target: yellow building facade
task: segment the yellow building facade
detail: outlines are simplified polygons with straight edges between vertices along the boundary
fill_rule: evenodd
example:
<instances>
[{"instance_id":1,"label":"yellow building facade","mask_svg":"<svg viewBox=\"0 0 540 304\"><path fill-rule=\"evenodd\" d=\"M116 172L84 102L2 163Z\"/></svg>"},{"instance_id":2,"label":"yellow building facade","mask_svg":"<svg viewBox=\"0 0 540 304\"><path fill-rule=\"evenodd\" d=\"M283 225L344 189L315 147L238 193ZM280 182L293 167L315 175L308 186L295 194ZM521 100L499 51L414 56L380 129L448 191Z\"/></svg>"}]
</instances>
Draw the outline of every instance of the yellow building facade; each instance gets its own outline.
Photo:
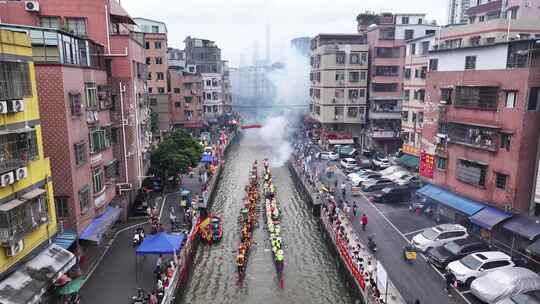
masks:
<instances>
[{"instance_id":1,"label":"yellow building facade","mask_svg":"<svg viewBox=\"0 0 540 304\"><path fill-rule=\"evenodd\" d=\"M32 50L30 36L24 32L0 30L0 275L14 270L25 257L36 252L43 245L48 244L57 231L57 225L50 165L49 159L44 157L34 65L32 61Z\"/></svg>"}]
</instances>

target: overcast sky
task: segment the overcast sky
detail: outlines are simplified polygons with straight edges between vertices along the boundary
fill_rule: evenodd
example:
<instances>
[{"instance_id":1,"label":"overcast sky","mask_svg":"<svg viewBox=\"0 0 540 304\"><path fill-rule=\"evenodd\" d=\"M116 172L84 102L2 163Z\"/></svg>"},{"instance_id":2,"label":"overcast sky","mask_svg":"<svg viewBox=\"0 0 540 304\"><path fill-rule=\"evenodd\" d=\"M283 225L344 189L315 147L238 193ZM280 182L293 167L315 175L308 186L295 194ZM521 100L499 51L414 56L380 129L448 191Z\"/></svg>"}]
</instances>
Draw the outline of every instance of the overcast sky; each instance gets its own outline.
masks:
<instances>
[{"instance_id":1,"label":"overcast sky","mask_svg":"<svg viewBox=\"0 0 540 304\"><path fill-rule=\"evenodd\" d=\"M279 60L285 48L289 47L289 41L293 38L301 36L313 36L319 33L354 33L356 29L356 15L367 10L378 12L385 11L403 13L427 13L427 19L435 20L440 24L445 24L447 0L121 0L122 6L134 17L143 17L162 21L167 23L169 46L184 48L183 41L187 35L216 41L222 52L223 59L231 61L231 66L237 66L243 53L245 58L245 63L251 64L255 42L258 41L258 52L261 59L265 52L265 27L267 23L271 25L271 60Z\"/></svg>"}]
</instances>

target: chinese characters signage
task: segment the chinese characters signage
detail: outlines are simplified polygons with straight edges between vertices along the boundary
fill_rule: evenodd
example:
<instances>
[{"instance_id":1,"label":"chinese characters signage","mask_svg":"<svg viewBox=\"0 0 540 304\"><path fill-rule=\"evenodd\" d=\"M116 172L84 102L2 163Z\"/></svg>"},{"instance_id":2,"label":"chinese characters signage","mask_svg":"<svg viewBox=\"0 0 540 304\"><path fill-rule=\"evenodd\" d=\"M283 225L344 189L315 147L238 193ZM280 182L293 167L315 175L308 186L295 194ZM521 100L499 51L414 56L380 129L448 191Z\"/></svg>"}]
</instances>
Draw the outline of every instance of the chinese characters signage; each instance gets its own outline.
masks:
<instances>
[{"instance_id":1,"label":"chinese characters signage","mask_svg":"<svg viewBox=\"0 0 540 304\"><path fill-rule=\"evenodd\" d=\"M421 152L420 161L420 175L424 177L431 178L433 178L435 159L434 155L428 154L424 152Z\"/></svg>"}]
</instances>

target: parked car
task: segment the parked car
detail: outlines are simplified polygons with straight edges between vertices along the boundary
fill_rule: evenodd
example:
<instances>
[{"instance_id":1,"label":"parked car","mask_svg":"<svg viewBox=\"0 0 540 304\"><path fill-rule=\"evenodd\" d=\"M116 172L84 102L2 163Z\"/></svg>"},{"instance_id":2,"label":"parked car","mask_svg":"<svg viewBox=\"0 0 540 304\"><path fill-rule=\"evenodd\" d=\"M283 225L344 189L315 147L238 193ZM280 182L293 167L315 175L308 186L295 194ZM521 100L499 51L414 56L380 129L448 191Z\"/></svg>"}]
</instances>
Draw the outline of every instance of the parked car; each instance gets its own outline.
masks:
<instances>
[{"instance_id":1,"label":"parked car","mask_svg":"<svg viewBox=\"0 0 540 304\"><path fill-rule=\"evenodd\" d=\"M382 175L386 176L390 176L396 173L401 172L408 172L406 169L400 166L396 165L394 165L379 171L378 172Z\"/></svg>"},{"instance_id":2,"label":"parked car","mask_svg":"<svg viewBox=\"0 0 540 304\"><path fill-rule=\"evenodd\" d=\"M404 179L399 180L395 181L398 185L409 188L410 189L416 189L421 187L422 181L420 177L416 175L412 176L410 176Z\"/></svg>"},{"instance_id":3,"label":"parked car","mask_svg":"<svg viewBox=\"0 0 540 304\"><path fill-rule=\"evenodd\" d=\"M460 239L464 239L469 236L466 228L460 225L456 224L443 224L432 227L424 229L422 232L414 236L412 240L412 245L419 250L424 252L432 248L439 247L449 242L454 241Z\"/></svg>"},{"instance_id":4,"label":"parked car","mask_svg":"<svg viewBox=\"0 0 540 304\"><path fill-rule=\"evenodd\" d=\"M471 282L471 293L484 302L491 304L499 303L503 300L530 291L540 290L540 276L534 272L526 268L520 267L509 267L493 271Z\"/></svg>"},{"instance_id":5,"label":"parked car","mask_svg":"<svg viewBox=\"0 0 540 304\"><path fill-rule=\"evenodd\" d=\"M395 203L406 202L410 201L411 197L411 190L407 188L399 187L390 187L382 189L381 193L376 194L372 197L374 202L383 203Z\"/></svg>"},{"instance_id":6,"label":"parked car","mask_svg":"<svg viewBox=\"0 0 540 304\"><path fill-rule=\"evenodd\" d=\"M316 153L316 157L322 160L338 160L339 158L337 154L337 153L330 151L323 151L317 154Z\"/></svg>"},{"instance_id":7,"label":"parked car","mask_svg":"<svg viewBox=\"0 0 540 304\"><path fill-rule=\"evenodd\" d=\"M347 178L348 180L352 180L357 178L369 172L370 173L375 173L375 172L371 170L360 169L355 171L354 171L351 173L347 174Z\"/></svg>"},{"instance_id":8,"label":"parked car","mask_svg":"<svg viewBox=\"0 0 540 304\"><path fill-rule=\"evenodd\" d=\"M476 252L484 251L488 251L490 247L487 243L483 241L473 237L469 237L469 238L452 241L440 247L432 248L427 251L426 255L429 262L436 267L440 269L444 269L449 263L460 259L469 254Z\"/></svg>"},{"instance_id":9,"label":"parked car","mask_svg":"<svg viewBox=\"0 0 540 304\"><path fill-rule=\"evenodd\" d=\"M364 182L363 182L361 187L362 191L366 192L370 192L383 189L395 185L391 180L383 178L379 179L371 179Z\"/></svg>"},{"instance_id":10,"label":"parked car","mask_svg":"<svg viewBox=\"0 0 540 304\"><path fill-rule=\"evenodd\" d=\"M341 159L340 164L342 168L347 169L352 169L357 167L357 164L355 159L351 158L343 158L345 159Z\"/></svg>"},{"instance_id":11,"label":"parked car","mask_svg":"<svg viewBox=\"0 0 540 304\"><path fill-rule=\"evenodd\" d=\"M488 251L486 252L479 252L468 255L459 260L449 263L446 270L451 272L454 276L459 285L469 285L473 280L496 270L502 269L515 266L511 258L511 257L504 253L499 251Z\"/></svg>"},{"instance_id":12,"label":"parked car","mask_svg":"<svg viewBox=\"0 0 540 304\"><path fill-rule=\"evenodd\" d=\"M374 158L372 161L375 166L382 169L387 168L391 166L391 164L388 158L384 157L386 158Z\"/></svg>"},{"instance_id":13,"label":"parked car","mask_svg":"<svg viewBox=\"0 0 540 304\"><path fill-rule=\"evenodd\" d=\"M356 158L358 165L358 167L362 169L370 169L374 168L374 166L371 160L367 158L363 157L358 157Z\"/></svg>"},{"instance_id":14,"label":"parked car","mask_svg":"<svg viewBox=\"0 0 540 304\"><path fill-rule=\"evenodd\" d=\"M496 303L497 304L540 304L540 290L534 290L536 291L531 291L519 294L506 299L504 299Z\"/></svg>"},{"instance_id":15,"label":"parked car","mask_svg":"<svg viewBox=\"0 0 540 304\"><path fill-rule=\"evenodd\" d=\"M353 185L358 186L362 186L362 185L365 181L370 180L379 179L383 177L379 173L373 172L371 174L371 172L360 176L356 179L352 180Z\"/></svg>"}]
</instances>

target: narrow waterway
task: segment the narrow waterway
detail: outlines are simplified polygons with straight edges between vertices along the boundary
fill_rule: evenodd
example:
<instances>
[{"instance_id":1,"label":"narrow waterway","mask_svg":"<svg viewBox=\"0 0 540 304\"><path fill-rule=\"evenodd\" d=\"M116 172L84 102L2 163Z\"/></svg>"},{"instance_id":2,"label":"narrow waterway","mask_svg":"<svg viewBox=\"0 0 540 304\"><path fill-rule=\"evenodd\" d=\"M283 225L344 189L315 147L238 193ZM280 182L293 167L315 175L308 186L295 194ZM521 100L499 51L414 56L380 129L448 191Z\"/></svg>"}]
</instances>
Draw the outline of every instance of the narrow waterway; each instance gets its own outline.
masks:
<instances>
[{"instance_id":1,"label":"narrow waterway","mask_svg":"<svg viewBox=\"0 0 540 304\"><path fill-rule=\"evenodd\" d=\"M257 131L246 131L237 144L231 147L226 160L226 165L216 195L212 211L220 215L224 221L224 234L221 243L211 246L201 244L194 260L194 270L179 302L191 304L202 303L354 303L353 296L344 275L339 272L337 260L329 249L322 237L317 222L297 191L287 167L273 168L273 176L282 210L282 232L285 245L285 289L279 288L270 250L267 233L261 223L255 234L256 245L251 252L245 279L242 285L238 284L235 263L236 250L239 244L238 217L251 163L257 158L262 167L261 160L270 156L270 150L265 147L257 135ZM264 223L262 217L258 221Z\"/></svg>"}]
</instances>

